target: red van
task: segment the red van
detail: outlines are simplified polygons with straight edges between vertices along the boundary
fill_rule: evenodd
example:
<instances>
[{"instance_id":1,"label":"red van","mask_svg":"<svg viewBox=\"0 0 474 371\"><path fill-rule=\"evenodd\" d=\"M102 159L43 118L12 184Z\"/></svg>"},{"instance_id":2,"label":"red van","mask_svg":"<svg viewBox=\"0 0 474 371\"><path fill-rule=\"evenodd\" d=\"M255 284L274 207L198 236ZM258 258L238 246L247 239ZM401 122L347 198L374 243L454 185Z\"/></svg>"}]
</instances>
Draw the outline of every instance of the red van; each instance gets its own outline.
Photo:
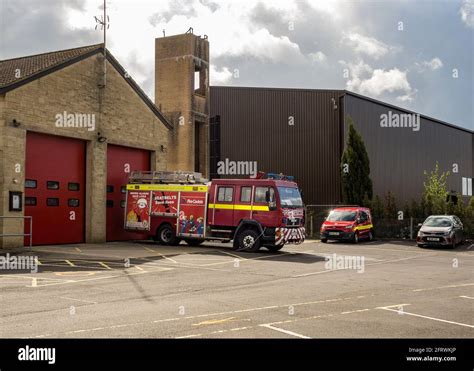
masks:
<instances>
[{"instance_id":1,"label":"red van","mask_svg":"<svg viewBox=\"0 0 474 371\"><path fill-rule=\"evenodd\" d=\"M350 206L345 207L339 207L332 210L321 226L320 232L321 240L324 244L329 240L346 240L358 243L360 239L373 240L374 235L371 212L370 209L357 206Z\"/></svg>"}]
</instances>

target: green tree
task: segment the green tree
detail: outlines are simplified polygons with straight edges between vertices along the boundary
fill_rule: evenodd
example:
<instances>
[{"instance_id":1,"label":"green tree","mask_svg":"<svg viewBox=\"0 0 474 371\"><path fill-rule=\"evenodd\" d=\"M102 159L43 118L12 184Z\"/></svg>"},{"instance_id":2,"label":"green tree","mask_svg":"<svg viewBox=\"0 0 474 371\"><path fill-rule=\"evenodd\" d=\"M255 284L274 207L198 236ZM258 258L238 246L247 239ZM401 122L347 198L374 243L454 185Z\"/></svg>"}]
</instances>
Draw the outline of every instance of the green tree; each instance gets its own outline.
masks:
<instances>
[{"instance_id":1,"label":"green tree","mask_svg":"<svg viewBox=\"0 0 474 371\"><path fill-rule=\"evenodd\" d=\"M424 171L425 177L426 175L426 180L423 184L425 189L424 194L424 198L427 204L431 206L432 213L439 214L443 214L446 212L447 204L446 200L448 192L447 191L447 179L449 175L449 171L440 174L439 165L436 161L435 169L429 172Z\"/></svg>"},{"instance_id":2,"label":"green tree","mask_svg":"<svg viewBox=\"0 0 474 371\"><path fill-rule=\"evenodd\" d=\"M391 191L389 191L385 197L384 213L384 217L388 219L395 219L398 217L397 212L396 200Z\"/></svg>"},{"instance_id":3,"label":"green tree","mask_svg":"<svg viewBox=\"0 0 474 371\"><path fill-rule=\"evenodd\" d=\"M379 195L376 195L374 198L373 202L372 200L372 209L371 207L372 214L375 219L379 219L383 218L384 214L384 205Z\"/></svg>"},{"instance_id":4,"label":"green tree","mask_svg":"<svg viewBox=\"0 0 474 371\"><path fill-rule=\"evenodd\" d=\"M366 197L371 200L373 196L373 185L370 176L370 161L362 138L355 128L352 120L348 115L347 120L349 124L349 130L347 142L341 161L342 194L344 203L351 204L361 205Z\"/></svg>"}]
</instances>

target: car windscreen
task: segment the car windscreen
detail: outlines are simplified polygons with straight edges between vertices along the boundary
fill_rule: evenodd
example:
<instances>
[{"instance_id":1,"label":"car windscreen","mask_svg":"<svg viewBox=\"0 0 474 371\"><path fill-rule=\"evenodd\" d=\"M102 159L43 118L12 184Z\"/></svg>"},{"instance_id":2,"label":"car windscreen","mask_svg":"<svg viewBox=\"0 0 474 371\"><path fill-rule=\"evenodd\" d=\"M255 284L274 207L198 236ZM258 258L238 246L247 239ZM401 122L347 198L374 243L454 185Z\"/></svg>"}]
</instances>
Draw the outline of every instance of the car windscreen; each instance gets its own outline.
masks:
<instances>
[{"instance_id":1,"label":"car windscreen","mask_svg":"<svg viewBox=\"0 0 474 371\"><path fill-rule=\"evenodd\" d=\"M423 224L424 226L431 227L451 227L453 223L451 219L450 218L442 217L429 217Z\"/></svg>"},{"instance_id":2,"label":"car windscreen","mask_svg":"<svg viewBox=\"0 0 474 371\"><path fill-rule=\"evenodd\" d=\"M340 210L332 210L327 218L327 221L354 221L356 220L357 212L355 211L350 211L344 210L346 211Z\"/></svg>"},{"instance_id":3,"label":"car windscreen","mask_svg":"<svg viewBox=\"0 0 474 371\"><path fill-rule=\"evenodd\" d=\"M292 208L303 207L303 202L298 188L292 187L278 187L278 190L282 207L288 207Z\"/></svg>"}]
</instances>

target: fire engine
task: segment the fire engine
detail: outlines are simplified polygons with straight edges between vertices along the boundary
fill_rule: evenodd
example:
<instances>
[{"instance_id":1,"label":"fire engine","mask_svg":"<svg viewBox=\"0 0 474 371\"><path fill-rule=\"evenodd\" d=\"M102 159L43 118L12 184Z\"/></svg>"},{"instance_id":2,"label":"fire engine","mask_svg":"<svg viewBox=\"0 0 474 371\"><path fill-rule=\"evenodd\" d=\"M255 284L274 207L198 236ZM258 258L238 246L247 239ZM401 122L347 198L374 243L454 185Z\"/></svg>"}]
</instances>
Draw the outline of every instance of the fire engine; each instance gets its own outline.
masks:
<instances>
[{"instance_id":1,"label":"fire engine","mask_svg":"<svg viewBox=\"0 0 474 371\"><path fill-rule=\"evenodd\" d=\"M133 171L130 176L126 189L126 197L124 229L132 231L141 231L163 245L178 245L182 239L191 246L196 246L207 240L227 242L233 241L233 249L257 252L262 246L272 251L278 251L286 244L301 244L305 238L304 220L305 216L304 207L299 189L292 177L279 174L259 173L256 178L244 179L216 179L209 182L200 173L190 172L153 172Z\"/></svg>"}]
</instances>

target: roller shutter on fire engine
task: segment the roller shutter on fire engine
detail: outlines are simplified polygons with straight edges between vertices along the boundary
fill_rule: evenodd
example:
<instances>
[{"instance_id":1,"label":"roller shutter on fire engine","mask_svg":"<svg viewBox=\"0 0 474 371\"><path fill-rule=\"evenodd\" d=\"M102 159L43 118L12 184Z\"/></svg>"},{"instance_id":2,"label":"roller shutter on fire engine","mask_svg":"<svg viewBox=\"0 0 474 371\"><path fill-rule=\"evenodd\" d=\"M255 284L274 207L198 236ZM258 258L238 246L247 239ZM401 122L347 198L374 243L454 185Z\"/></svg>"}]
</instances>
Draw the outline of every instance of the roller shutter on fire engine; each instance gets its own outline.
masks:
<instances>
[{"instance_id":1,"label":"roller shutter on fire engine","mask_svg":"<svg viewBox=\"0 0 474 371\"><path fill-rule=\"evenodd\" d=\"M85 195L85 142L80 140L57 136L28 132L26 138L25 193L25 216L33 216L33 245L77 243L84 242ZM29 233L29 223L25 222L25 233ZM25 245L29 244L29 237L25 237Z\"/></svg>"}]
</instances>

